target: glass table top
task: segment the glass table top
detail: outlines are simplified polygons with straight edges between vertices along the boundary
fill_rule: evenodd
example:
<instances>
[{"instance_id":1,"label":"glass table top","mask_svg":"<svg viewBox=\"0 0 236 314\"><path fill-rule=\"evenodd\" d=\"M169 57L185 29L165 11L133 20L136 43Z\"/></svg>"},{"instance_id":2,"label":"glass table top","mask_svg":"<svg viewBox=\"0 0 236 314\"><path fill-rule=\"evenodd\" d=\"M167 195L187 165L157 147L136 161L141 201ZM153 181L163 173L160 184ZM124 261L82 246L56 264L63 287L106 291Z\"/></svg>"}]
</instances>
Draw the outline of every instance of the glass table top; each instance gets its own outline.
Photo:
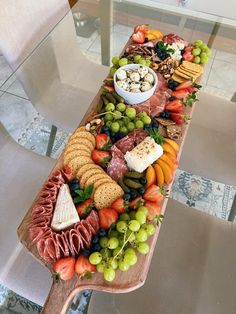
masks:
<instances>
[{"instance_id":1,"label":"glass table top","mask_svg":"<svg viewBox=\"0 0 236 314\"><path fill-rule=\"evenodd\" d=\"M112 57L120 54L133 31L133 25L146 23L166 34L172 32L179 35L191 43L196 39L201 39L211 47L213 54L207 65L201 82L203 86L200 94L181 160L180 168L185 171L214 182L231 186L236 186L235 164L236 160L235 122L236 114L236 48L236 21L204 13L191 11L184 8L165 5L155 1L144 1L138 0L132 1L80 0L72 9L55 27L8 79L3 81L0 86L0 108L4 105L9 106L16 114L1 111L1 118L8 117L2 122L11 127L15 124L22 128L27 125L28 130L24 130L25 134L31 130L28 121L29 109L37 113L38 120L36 126L38 139L27 147L33 150L39 138L43 138L44 144L53 146L50 142L57 136L55 128L58 128L60 136L56 144L59 148L56 152L54 157L58 157L61 150L64 146L69 135L78 125L109 71ZM191 188L188 193L200 195L202 186L198 185L199 181L195 178L190 183ZM209 213L215 200L210 199L210 193L200 199L203 209L209 203ZM42 131L41 123L44 118L47 122L47 134ZM49 147L50 153L53 147ZM16 97L11 101L12 96Z\"/></svg>"}]
</instances>

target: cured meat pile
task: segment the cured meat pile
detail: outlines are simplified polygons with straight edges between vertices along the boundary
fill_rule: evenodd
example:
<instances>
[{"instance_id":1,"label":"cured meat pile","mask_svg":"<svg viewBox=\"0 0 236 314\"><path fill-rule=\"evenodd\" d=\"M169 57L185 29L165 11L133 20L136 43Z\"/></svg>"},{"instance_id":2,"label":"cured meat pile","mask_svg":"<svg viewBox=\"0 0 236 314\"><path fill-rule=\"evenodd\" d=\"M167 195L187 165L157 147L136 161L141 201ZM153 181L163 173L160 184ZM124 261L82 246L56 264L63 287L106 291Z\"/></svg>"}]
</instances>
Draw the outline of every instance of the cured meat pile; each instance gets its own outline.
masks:
<instances>
[{"instance_id":1,"label":"cured meat pile","mask_svg":"<svg viewBox=\"0 0 236 314\"><path fill-rule=\"evenodd\" d=\"M167 103L168 99L171 95L172 91L167 87L167 82L161 74L157 73L158 79L158 83L155 91L153 95L149 99L144 102L137 105L133 106L136 110L138 112L145 111L149 116L153 117L157 116L162 112L164 111L166 103Z\"/></svg>"},{"instance_id":2,"label":"cured meat pile","mask_svg":"<svg viewBox=\"0 0 236 314\"><path fill-rule=\"evenodd\" d=\"M128 170L124 156L125 153L132 150L132 149L144 140L148 135L148 133L144 130L140 129L136 129L120 140L116 142L116 144L112 146L111 153L112 151L112 158L107 168L107 172L110 177L115 180L117 180L122 177L124 176L124 175Z\"/></svg>"},{"instance_id":3,"label":"cured meat pile","mask_svg":"<svg viewBox=\"0 0 236 314\"><path fill-rule=\"evenodd\" d=\"M184 40L184 39L177 35L173 33L172 33L165 35L163 38L163 42L169 44L176 43L176 42L184 44L186 46L188 46L188 42Z\"/></svg>"},{"instance_id":4,"label":"cured meat pile","mask_svg":"<svg viewBox=\"0 0 236 314\"><path fill-rule=\"evenodd\" d=\"M57 170L51 177L44 186L32 211L32 219L29 228L29 233L30 239L36 246L39 254L44 261L48 262L52 262L62 257L77 255L83 249L90 247L92 238L98 231L99 227L99 222L97 213L95 211L91 211L90 215L85 219L74 225L72 229L66 231L58 232L53 231L50 225L53 214L53 210L56 202L58 192L62 184L66 183L72 179L72 173L69 167L65 167L61 170Z\"/></svg>"}]
</instances>

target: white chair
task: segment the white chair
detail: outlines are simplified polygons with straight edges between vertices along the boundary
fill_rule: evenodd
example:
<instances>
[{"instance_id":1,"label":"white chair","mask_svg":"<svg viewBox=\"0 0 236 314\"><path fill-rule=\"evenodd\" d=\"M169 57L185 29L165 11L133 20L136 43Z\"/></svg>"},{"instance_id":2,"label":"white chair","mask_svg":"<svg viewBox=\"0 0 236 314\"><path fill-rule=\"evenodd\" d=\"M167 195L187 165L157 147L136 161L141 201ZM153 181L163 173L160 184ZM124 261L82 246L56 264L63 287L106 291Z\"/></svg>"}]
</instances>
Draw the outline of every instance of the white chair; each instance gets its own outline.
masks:
<instances>
[{"instance_id":1,"label":"white chair","mask_svg":"<svg viewBox=\"0 0 236 314\"><path fill-rule=\"evenodd\" d=\"M26 253L19 241L17 234L17 229L23 218L33 201L41 186L55 163L55 160L45 157L40 156L32 152L28 151L14 141L0 123L0 175L1 179L0 192L0 214L1 212L0 226L0 283L4 285L23 296L39 304L43 304L49 290L51 284L50 275L46 268L42 266L30 255Z\"/></svg>"},{"instance_id":2,"label":"white chair","mask_svg":"<svg viewBox=\"0 0 236 314\"><path fill-rule=\"evenodd\" d=\"M169 200L166 213L154 253L147 280L141 288L133 292L122 294L117 294L94 292L91 299L88 314L108 314L112 313L133 314L175 314L179 313L194 314L235 314L236 302L235 296L236 280L236 252L235 248L236 224L224 221L192 208L187 207L173 200Z\"/></svg>"}]
</instances>

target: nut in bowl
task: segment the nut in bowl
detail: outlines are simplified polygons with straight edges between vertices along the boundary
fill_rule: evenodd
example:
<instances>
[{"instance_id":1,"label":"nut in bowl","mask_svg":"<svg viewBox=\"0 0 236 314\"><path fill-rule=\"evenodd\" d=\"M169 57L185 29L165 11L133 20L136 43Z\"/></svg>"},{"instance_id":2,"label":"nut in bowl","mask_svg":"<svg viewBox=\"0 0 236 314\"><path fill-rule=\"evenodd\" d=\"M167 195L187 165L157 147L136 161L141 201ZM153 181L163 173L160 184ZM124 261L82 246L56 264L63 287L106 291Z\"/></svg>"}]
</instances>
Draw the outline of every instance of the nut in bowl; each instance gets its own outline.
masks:
<instances>
[{"instance_id":1,"label":"nut in bowl","mask_svg":"<svg viewBox=\"0 0 236 314\"><path fill-rule=\"evenodd\" d=\"M154 93L158 82L157 74L150 68L143 65L137 64L129 64L119 68L114 75L114 83L115 91L122 97L123 97L128 104L133 105L138 104L145 101L151 97Z\"/></svg>"}]
</instances>

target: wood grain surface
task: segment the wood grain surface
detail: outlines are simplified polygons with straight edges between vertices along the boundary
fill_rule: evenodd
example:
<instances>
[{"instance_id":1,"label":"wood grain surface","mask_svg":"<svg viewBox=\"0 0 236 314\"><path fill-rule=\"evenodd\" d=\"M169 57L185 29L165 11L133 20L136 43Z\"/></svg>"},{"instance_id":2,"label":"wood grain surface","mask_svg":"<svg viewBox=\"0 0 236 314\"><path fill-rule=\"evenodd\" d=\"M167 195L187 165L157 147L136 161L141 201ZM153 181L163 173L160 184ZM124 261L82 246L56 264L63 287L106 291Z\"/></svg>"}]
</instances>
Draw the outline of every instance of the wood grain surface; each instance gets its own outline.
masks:
<instances>
[{"instance_id":1,"label":"wood grain surface","mask_svg":"<svg viewBox=\"0 0 236 314\"><path fill-rule=\"evenodd\" d=\"M158 227L154 236L150 237L148 241L150 246L150 250L148 254L144 256L145 255L138 254L138 262L126 272L116 271L116 277L114 281L110 283L104 280L102 274L98 273L99 272L94 273L91 279L85 279L81 280L76 274L70 281L65 282L61 281L57 282L53 280L51 289L44 306L42 313L48 314L52 314L66 313L74 296L80 291L87 289L97 290L115 293L124 293L132 291L140 287L144 284L146 279L153 254L160 229L160 227ZM32 244L29 238L28 227L31 220L31 212L37 198L36 196L35 200L23 219L23 220L18 229L18 235L21 242L36 259L47 267L51 273L53 271L51 263L46 263L42 260L37 251L36 246ZM80 124L80 125L84 125L87 120L96 113L96 109L100 96L101 92L101 88L95 97ZM178 161L180 158L187 133L190 123L183 125L182 131L182 138L178 142L180 145L180 150L178 154ZM51 173L62 167L62 155L57 162ZM191 117L193 113L195 104L192 108L187 107L185 113ZM164 214L167 204L168 198L164 198L161 213ZM168 188L170 191L172 183L170 184Z\"/></svg>"}]
</instances>

